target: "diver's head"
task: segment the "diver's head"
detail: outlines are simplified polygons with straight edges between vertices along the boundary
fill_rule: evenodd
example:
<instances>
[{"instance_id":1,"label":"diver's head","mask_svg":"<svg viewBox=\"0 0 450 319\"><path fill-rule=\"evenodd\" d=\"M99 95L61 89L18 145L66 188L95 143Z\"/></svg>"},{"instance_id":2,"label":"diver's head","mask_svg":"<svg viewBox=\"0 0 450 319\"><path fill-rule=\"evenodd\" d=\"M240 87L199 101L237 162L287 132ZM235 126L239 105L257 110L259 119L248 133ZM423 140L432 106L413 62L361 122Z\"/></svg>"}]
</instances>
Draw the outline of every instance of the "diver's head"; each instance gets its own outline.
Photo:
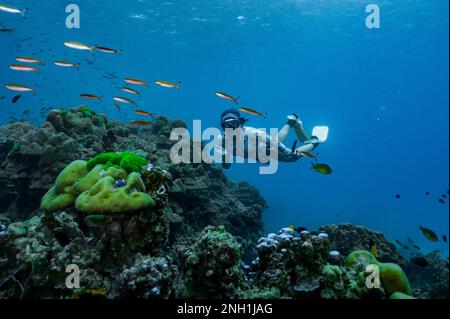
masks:
<instances>
[{"instance_id":1,"label":"diver's head","mask_svg":"<svg viewBox=\"0 0 450 319\"><path fill-rule=\"evenodd\" d=\"M247 120L241 117L240 112L234 109L229 109L222 113L221 120L221 125L223 130L228 129L226 128L236 129L244 124Z\"/></svg>"}]
</instances>

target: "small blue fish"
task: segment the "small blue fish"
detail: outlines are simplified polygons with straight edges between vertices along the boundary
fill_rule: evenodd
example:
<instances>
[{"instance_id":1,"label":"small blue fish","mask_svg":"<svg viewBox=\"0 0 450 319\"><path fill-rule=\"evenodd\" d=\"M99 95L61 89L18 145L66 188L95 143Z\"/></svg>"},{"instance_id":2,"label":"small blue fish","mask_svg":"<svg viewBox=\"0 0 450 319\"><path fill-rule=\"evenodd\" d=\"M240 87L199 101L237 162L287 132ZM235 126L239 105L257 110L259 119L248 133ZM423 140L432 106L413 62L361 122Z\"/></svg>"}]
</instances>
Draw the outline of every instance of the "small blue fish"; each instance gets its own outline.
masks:
<instances>
[{"instance_id":1,"label":"small blue fish","mask_svg":"<svg viewBox=\"0 0 450 319\"><path fill-rule=\"evenodd\" d=\"M126 180L124 179L120 179L118 180L117 180L115 184L115 188L122 188L126 186L127 184Z\"/></svg>"}]
</instances>

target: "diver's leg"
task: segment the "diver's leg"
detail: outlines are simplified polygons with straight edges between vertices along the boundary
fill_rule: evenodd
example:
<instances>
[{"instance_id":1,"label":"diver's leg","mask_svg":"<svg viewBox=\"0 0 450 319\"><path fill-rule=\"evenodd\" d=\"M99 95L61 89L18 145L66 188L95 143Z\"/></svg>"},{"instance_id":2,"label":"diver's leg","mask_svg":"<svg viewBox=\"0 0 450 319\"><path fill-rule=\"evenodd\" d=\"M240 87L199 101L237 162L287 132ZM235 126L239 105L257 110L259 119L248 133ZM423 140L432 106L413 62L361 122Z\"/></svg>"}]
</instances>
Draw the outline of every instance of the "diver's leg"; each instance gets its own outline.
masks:
<instances>
[{"instance_id":1,"label":"diver's leg","mask_svg":"<svg viewBox=\"0 0 450 319\"><path fill-rule=\"evenodd\" d=\"M290 131L291 128L292 127L287 124L285 124L281 129L279 132L278 137L279 142L283 143L286 139Z\"/></svg>"},{"instance_id":2,"label":"diver's leg","mask_svg":"<svg viewBox=\"0 0 450 319\"><path fill-rule=\"evenodd\" d=\"M291 128L295 127L298 123L298 117L296 114L292 114L292 115L287 116L288 120L286 124L283 126L279 132L278 137L279 142L284 143L289 133Z\"/></svg>"},{"instance_id":3,"label":"diver's leg","mask_svg":"<svg viewBox=\"0 0 450 319\"><path fill-rule=\"evenodd\" d=\"M299 120L294 127L295 132L300 141L304 143L310 139L303 126L303 123Z\"/></svg>"}]
</instances>

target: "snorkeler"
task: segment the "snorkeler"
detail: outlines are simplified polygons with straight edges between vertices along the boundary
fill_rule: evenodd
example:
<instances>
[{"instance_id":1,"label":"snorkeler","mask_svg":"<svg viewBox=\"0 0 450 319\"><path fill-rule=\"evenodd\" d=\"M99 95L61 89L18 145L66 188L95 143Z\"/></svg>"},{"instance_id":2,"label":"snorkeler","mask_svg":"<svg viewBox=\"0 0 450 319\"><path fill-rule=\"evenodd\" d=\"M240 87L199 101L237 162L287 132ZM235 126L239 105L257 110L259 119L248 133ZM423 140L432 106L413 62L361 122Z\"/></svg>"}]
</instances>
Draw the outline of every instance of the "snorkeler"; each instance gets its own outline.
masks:
<instances>
[{"instance_id":1,"label":"snorkeler","mask_svg":"<svg viewBox=\"0 0 450 319\"><path fill-rule=\"evenodd\" d=\"M221 126L225 133L222 137L222 153L224 158L231 155L228 151L232 149L232 156L241 156L248 159L252 155L250 150L265 148L267 154L281 162L295 162L304 157L308 157L312 156L311 152L317 148L320 144L325 142L328 136L328 127L324 126L318 126L314 127L311 138L308 136L298 115L294 114L288 116L288 121L280 130L277 137L268 135L265 131L244 125L248 120L242 118L240 112L234 109L229 109L224 112L221 117ZM295 141L292 147L288 148L284 143L291 129L294 129L298 139L304 144L297 148L297 141ZM243 138L234 140L231 146L227 147L226 142L226 136L227 132L238 132L242 133ZM223 160L223 165L226 169L230 167L230 160ZM253 159L261 162L260 154L257 151ZM236 150L241 147L242 152L240 153Z\"/></svg>"}]
</instances>

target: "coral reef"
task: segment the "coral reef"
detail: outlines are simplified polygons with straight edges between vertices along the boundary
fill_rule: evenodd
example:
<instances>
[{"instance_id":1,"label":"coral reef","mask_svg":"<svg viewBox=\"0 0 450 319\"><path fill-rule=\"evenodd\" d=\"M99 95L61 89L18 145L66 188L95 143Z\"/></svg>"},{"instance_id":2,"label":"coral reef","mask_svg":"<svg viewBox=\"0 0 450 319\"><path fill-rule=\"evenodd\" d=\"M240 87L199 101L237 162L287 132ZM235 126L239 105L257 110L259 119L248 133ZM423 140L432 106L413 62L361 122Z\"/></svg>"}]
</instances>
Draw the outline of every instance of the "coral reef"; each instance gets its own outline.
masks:
<instances>
[{"instance_id":1,"label":"coral reef","mask_svg":"<svg viewBox=\"0 0 450 319\"><path fill-rule=\"evenodd\" d=\"M220 167L203 164L172 164L168 155L174 142L169 139L172 127L187 127L181 120L171 122L161 116L149 127L138 128L111 121L85 107L50 111L45 123L37 128L28 123L14 122L0 127L0 298L139 298L150 299L173 298L301 298L356 299L360 298L391 299L448 297L448 265L437 253L425 256L431 265L425 270L405 260L381 233L350 224L325 226L316 231L298 233L288 227L262 238L262 215L267 203L250 184L230 182ZM374 264L380 267L381 287L373 289L366 286L368 264ZM80 288L72 289L66 286L69 264L80 268ZM376 243L380 254L377 259L367 250L371 239Z\"/></svg>"}]
</instances>

